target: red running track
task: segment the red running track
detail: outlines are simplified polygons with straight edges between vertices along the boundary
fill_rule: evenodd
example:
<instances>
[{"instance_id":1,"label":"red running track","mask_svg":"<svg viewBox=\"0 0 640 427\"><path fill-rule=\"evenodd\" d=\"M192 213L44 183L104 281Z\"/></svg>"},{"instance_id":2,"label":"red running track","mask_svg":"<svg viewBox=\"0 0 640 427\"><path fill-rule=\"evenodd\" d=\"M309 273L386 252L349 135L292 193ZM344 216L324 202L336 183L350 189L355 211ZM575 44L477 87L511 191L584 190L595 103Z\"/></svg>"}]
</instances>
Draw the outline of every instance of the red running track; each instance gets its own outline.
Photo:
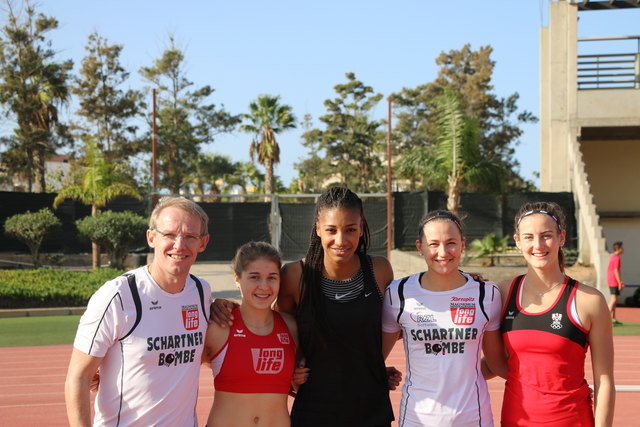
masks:
<instances>
[{"instance_id":1,"label":"red running track","mask_svg":"<svg viewBox=\"0 0 640 427\"><path fill-rule=\"evenodd\" d=\"M71 352L71 345L58 346L20 347L0 348L0 426L15 427L40 426L67 426L64 402L64 382L68 363ZM631 385L640 386L640 337L614 337L615 353L615 379L617 385ZM614 426L624 426L639 425L637 411L637 407L640 396L639 392L617 392ZM201 371L199 386L198 415L200 425L204 426L213 398L213 391L211 371L205 367ZM500 407L502 402L503 380L495 379L489 382L494 418L499 426ZM640 322L640 308L618 308L618 317L621 321ZM404 373L404 356L402 346L398 343L389 357L388 364L396 366ZM392 402L396 415L400 400L400 390L391 392ZM587 380L592 384L590 361L588 356Z\"/></svg>"}]
</instances>

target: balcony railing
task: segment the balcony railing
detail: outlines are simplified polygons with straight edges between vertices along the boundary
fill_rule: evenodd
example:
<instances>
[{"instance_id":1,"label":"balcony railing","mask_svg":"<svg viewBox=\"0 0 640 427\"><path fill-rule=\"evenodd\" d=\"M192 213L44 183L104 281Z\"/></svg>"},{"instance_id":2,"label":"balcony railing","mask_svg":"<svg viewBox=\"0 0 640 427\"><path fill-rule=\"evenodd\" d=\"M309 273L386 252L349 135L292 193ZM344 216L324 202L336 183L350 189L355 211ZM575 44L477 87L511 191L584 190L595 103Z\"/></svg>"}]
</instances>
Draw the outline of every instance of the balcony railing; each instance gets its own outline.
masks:
<instances>
[{"instance_id":1,"label":"balcony railing","mask_svg":"<svg viewBox=\"0 0 640 427\"><path fill-rule=\"evenodd\" d=\"M577 68L578 74L577 78L579 90L598 89L631 88L640 89L640 36L628 36L624 37L617 37L581 38L578 40L581 46L586 42L602 41L606 42L613 41L624 41L635 40L638 44L636 52L618 53L598 53L582 54L578 55L578 59Z\"/></svg>"}]
</instances>

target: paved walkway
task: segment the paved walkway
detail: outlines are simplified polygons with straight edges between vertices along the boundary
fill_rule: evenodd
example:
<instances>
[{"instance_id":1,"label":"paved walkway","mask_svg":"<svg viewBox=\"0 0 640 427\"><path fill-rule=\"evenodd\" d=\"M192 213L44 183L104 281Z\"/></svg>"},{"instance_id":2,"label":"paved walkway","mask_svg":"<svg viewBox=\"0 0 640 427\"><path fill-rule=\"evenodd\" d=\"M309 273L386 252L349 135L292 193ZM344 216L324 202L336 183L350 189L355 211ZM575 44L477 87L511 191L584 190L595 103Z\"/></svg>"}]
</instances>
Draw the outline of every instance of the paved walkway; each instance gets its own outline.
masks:
<instances>
[{"instance_id":1,"label":"paved walkway","mask_svg":"<svg viewBox=\"0 0 640 427\"><path fill-rule=\"evenodd\" d=\"M233 272L229 262L204 262L194 264L191 269L191 273L206 280L210 284L214 298L240 298L240 293L234 281Z\"/></svg>"},{"instance_id":2,"label":"paved walkway","mask_svg":"<svg viewBox=\"0 0 640 427\"><path fill-rule=\"evenodd\" d=\"M227 298L240 299L240 294L233 278L233 274L229 262L216 262L204 261L195 263L191 269L192 273L207 280L211 286L213 298ZM481 267L471 265L462 267L466 271L482 274L486 279L496 281L514 277L519 274L526 273L526 267L516 266ZM62 307L60 308L30 309L6 310L0 308L0 318L5 317L52 315L82 314L85 307ZM417 271L407 271L408 265L401 262L393 266L395 278L400 278ZM571 275L578 280L585 280L578 271L567 271ZM422 269L422 262L418 263Z\"/></svg>"}]
</instances>

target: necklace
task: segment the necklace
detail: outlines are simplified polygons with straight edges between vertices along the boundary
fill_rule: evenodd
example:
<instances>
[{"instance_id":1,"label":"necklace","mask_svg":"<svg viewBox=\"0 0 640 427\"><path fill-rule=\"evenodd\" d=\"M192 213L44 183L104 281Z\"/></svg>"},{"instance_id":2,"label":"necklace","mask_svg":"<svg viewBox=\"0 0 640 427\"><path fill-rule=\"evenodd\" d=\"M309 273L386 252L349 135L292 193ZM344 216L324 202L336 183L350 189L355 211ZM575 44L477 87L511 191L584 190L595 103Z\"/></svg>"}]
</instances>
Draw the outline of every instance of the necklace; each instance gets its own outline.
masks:
<instances>
[{"instance_id":1,"label":"necklace","mask_svg":"<svg viewBox=\"0 0 640 427\"><path fill-rule=\"evenodd\" d=\"M536 291L539 297L541 297L547 293L554 289L563 283L565 282L560 282L558 283L546 290L542 292L538 292Z\"/></svg>"}]
</instances>

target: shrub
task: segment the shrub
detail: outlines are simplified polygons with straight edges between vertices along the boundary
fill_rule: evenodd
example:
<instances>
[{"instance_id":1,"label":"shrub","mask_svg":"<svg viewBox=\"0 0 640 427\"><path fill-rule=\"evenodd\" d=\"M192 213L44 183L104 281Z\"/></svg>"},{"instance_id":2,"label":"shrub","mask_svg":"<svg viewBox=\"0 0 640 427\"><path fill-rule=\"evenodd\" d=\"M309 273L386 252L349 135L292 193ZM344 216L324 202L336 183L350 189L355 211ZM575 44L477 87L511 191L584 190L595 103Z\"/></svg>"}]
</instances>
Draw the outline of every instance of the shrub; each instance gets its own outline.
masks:
<instances>
[{"instance_id":1,"label":"shrub","mask_svg":"<svg viewBox=\"0 0 640 427\"><path fill-rule=\"evenodd\" d=\"M106 211L98 213L94 216L84 218L76 221L76 225L81 235L98 244L106 250L109 256L111 267L119 269L123 268L124 261L130 248L134 246L141 246L145 240L145 232L148 226L146 219L131 212L119 212Z\"/></svg>"},{"instance_id":2,"label":"shrub","mask_svg":"<svg viewBox=\"0 0 640 427\"><path fill-rule=\"evenodd\" d=\"M123 273L123 271L112 269L98 269L87 272L73 272L61 269L42 268L34 270L0 270L0 308L25 308L75 306L81 306L86 305L90 297L101 285Z\"/></svg>"},{"instance_id":3,"label":"shrub","mask_svg":"<svg viewBox=\"0 0 640 427\"><path fill-rule=\"evenodd\" d=\"M477 239L470 243L470 248L476 252L474 258L476 258L488 256L490 260L489 266L495 266L495 255L499 253L504 253L507 247L508 235L501 238L494 233L489 233L483 237L483 239Z\"/></svg>"},{"instance_id":4,"label":"shrub","mask_svg":"<svg viewBox=\"0 0 640 427\"><path fill-rule=\"evenodd\" d=\"M31 252L34 266L39 268L40 264L39 258L40 248L46 238L61 227L61 221L48 208L44 208L39 211L34 213L28 212L11 216L5 222L4 227L5 233L20 240L28 246Z\"/></svg>"}]
</instances>

